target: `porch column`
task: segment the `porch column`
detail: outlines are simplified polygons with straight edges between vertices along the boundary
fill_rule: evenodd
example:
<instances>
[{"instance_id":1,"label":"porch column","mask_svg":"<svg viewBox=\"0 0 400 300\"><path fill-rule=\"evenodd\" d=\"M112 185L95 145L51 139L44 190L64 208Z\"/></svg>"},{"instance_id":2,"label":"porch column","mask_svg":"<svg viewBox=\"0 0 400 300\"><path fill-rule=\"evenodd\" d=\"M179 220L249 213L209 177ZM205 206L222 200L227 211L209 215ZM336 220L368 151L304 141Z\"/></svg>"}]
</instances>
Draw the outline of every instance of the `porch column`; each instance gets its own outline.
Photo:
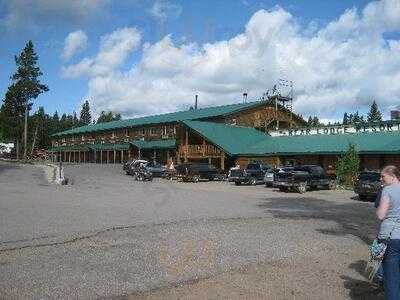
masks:
<instances>
[{"instance_id":1,"label":"porch column","mask_svg":"<svg viewBox=\"0 0 400 300\"><path fill-rule=\"evenodd\" d=\"M114 165L116 162L116 150L114 150Z\"/></svg>"},{"instance_id":2,"label":"porch column","mask_svg":"<svg viewBox=\"0 0 400 300\"><path fill-rule=\"evenodd\" d=\"M221 169L224 170L225 170L225 154L226 153L222 152L221 161Z\"/></svg>"},{"instance_id":3,"label":"porch column","mask_svg":"<svg viewBox=\"0 0 400 300\"><path fill-rule=\"evenodd\" d=\"M81 151L79 151L79 163L81 163Z\"/></svg>"},{"instance_id":4,"label":"porch column","mask_svg":"<svg viewBox=\"0 0 400 300\"><path fill-rule=\"evenodd\" d=\"M97 163L97 150L94 150L94 163Z\"/></svg>"},{"instance_id":5,"label":"porch column","mask_svg":"<svg viewBox=\"0 0 400 300\"><path fill-rule=\"evenodd\" d=\"M186 128L185 135L185 147L184 160L185 164L188 160L188 131Z\"/></svg>"},{"instance_id":6,"label":"porch column","mask_svg":"<svg viewBox=\"0 0 400 300\"><path fill-rule=\"evenodd\" d=\"M203 139L203 143L202 152L203 158L205 156L206 148L206 143L205 139Z\"/></svg>"},{"instance_id":7,"label":"porch column","mask_svg":"<svg viewBox=\"0 0 400 300\"><path fill-rule=\"evenodd\" d=\"M83 162L86 163L86 151L84 151L83 154Z\"/></svg>"},{"instance_id":8,"label":"porch column","mask_svg":"<svg viewBox=\"0 0 400 300\"><path fill-rule=\"evenodd\" d=\"M100 150L100 154L101 158L100 159L102 165L103 163L103 152L104 151Z\"/></svg>"},{"instance_id":9,"label":"porch column","mask_svg":"<svg viewBox=\"0 0 400 300\"><path fill-rule=\"evenodd\" d=\"M66 156L67 158L66 154L66 151L63 152L64 156L63 154L64 158L63 162L66 162L67 161Z\"/></svg>"},{"instance_id":10,"label":"porch column","mask_svg":"<svg viewBox=\"0 0 400 300\"><path fill-rule=\"evenodd\" d=\"M142 149L138 148L138 159L141 159L141 150Z\"/></svg>"},{"instance_id":11,"label":"porch column","mask_svg":"<svg viewBox=\"0 0 400 300\"><path fill-rule=\"evenodd\" d=\"M156 151L154 148L153 153L153 159L155 162L156 158Z\"/></svg>"},{"instance_id":12,"label":"porch column","mask_svg":"<svg viewBox=\"0 0 400 300\"><path fill-rule=\"evenodd\" d=\"M107 150L106 153L106 162L108 165L109 161L109 150Z\"/></svg>"},{"instance_id":13,"label":"porch column","mask_svg":"<svg viewBox=\"0 0 400 300\"><path fill-rule=\"evenodd\" d=\"M71 163L71 151L69 151L69 156L68 154L69 158L69 163Z\"/></svg>"},{"instance_id":14,"label":"porch column","mask_svg":"<svg viewBox=\"0 0 400 300\"><path fill-rule=\"evenodd\" d=\"M121 150L121 162L123 165L124 161L124 150Z\"/></svg>"},{"instance_id":15,"label":"porch column","mask_svg":"<svg viewBox=\"0 0 400 300\"><path fill-rule=\"evenodd\" d=\"M212 163L212 158L210 157L208 157L208 164L211 165Z\"/></svg>"}]
</instances>

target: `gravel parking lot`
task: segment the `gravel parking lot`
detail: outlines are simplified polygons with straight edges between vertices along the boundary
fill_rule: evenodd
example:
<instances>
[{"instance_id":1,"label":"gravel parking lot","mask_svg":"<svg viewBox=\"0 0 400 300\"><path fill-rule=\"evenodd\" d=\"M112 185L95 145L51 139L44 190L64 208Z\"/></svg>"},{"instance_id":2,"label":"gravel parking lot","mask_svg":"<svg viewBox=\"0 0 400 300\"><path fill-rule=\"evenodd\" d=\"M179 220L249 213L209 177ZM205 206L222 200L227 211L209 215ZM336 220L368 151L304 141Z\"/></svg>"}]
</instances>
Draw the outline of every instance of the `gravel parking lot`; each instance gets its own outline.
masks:
<instances>
[{"instance_id":1,"label":"gravel parking lot","mask_svg":"<svg viewBox=\"0 0 400 300\"><path fill-rule=\"evenodd\" d=\"M0 162L0 298L10 299L99 298L111 299L221 298L240 299L378 299L363 273L367 257L367 245L375 234L376 224L372 202L359 202L353 192L347 191L310 191L305 194L285 193L262 186L235 186L225 182L201 182L196 184L156 179L152 182L136 182L124 174L119 165L65 165L65 173L73 184L66 186L51 185L46 181L43 167Z\"/></svg>"}]
</instances>

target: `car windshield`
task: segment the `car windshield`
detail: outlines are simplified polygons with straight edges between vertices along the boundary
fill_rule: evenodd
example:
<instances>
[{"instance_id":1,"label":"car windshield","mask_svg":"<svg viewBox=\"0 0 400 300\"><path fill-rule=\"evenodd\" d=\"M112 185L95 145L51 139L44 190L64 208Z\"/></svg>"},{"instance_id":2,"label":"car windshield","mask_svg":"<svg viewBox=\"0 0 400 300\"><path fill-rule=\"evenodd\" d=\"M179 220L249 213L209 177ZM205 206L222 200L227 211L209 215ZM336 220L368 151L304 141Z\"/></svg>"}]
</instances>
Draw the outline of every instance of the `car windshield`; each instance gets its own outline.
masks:
<instances>
[{"instance_id":1,"label":"car windshield","mask_svg":"<svg viewBox=\"0 0 400 300\"><path fill-rule=\"evenodd\" d=\"M359 180L363 180L378 181L380 180L380 173L370 172L364 172L366 173L361 173L359 176Z\"/></svg>"}]
</instances>

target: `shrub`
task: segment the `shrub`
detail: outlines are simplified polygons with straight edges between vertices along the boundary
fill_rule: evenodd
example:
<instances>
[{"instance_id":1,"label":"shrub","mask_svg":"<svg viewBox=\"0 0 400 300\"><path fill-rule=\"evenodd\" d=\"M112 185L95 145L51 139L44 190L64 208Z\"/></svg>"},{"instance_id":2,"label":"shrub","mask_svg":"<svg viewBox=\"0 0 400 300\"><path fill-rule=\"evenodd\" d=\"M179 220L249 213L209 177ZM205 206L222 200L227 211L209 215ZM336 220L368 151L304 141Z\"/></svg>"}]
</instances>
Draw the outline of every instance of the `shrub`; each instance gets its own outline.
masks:
<instances>
[{"instance_id":1,"label":"shrub","mask_svg":"<svg viewBox=\"0 0 400 300\"><path fill-rule=\"evenodd\" d=\"M336 166L336 171L337 177L339 184L343 185L350 188L354 187L355 182L359 171L360 161L356 150L355 145L349 144L348 148L345 154L337 161Z\"/></svg>"}]
</instances>

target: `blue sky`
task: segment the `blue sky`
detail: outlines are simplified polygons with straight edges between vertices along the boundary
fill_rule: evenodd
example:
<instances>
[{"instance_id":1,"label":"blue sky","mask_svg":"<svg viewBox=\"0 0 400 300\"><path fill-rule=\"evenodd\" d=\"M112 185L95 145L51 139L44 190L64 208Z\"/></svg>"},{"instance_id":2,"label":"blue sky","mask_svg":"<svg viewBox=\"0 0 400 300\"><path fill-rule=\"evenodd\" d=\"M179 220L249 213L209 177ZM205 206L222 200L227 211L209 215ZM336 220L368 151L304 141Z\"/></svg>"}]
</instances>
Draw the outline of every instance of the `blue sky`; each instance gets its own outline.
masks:
<instances>
[{"instance_id":1,"label":"blue sky","mask_svg":"<svg viewBox=\"0 0 400 300\"><path fill-rule=\"evenodd\" d=\"M3 98L15 68L14 56L22 50L27 40L32 39L39 57L39 65L43 72L42 80L51 90L37 98L36 105L44 106L48 113L78 111L83 100L88 98L95 114L103 110L113 110L127 117L166 112L190 106L195 93L199 94L200 106L239 102L243 91L248 92L250 99L256 99L280 77L295 81L295 109L304 116L318 115L327 120L339 119L345 111L366 111L372 99L376 99L385 115L400 102L400 89L392 85L394 79L400 78L400 45L399 41L400 19L399 1L284 1L218 0L214 1L130 0L123 1L101 0L58 0L0 0L0 92ZM71 34L71 38L68 45L67 37ZM383 16L390 21L382 21Z\"/></svg>"}]
</instances>

